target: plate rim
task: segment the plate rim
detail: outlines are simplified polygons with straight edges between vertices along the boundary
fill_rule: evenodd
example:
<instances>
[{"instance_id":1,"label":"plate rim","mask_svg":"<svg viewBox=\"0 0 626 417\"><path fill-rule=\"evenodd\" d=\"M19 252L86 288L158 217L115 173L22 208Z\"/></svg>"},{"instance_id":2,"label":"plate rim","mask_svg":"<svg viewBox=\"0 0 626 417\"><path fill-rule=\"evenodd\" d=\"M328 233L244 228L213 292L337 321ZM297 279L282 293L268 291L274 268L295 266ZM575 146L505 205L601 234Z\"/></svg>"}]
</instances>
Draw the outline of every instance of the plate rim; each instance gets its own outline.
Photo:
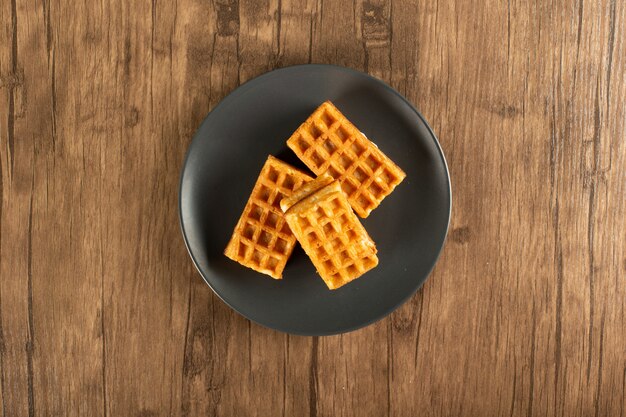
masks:
<instances>
[{"instance_id":1,"label":"plate rim","mask_svg":"<svg viewBox=\"0 0 626 417\"><path fill-rule=\"evenodd\" d=\"M352 68L331 64L296 64L271 70L252 78L236 87L217 103L215 107L208 112L200 124L195 130L186 150L180 170L178 189L178 211L179 225L185 246L194 266L204 281L217 297L235 312L248 320L266 328L288 334L303 336L327 336L347 333L364 328L387 317L402 306L420 290L429 277L442 254L448 236L451 218L453 197L451 180L448 165L439 140L432 128L420 111L406 98L386 82L372 75ZM307 67L312 68L329 68L354 74L368 79L379 84L399 98L417 115L428 131L443 165L446 179L448 201L447 220L442 242L422 282L400 300L381 314L364 322L335 331L323 332L312 332L300 331L291 329L287 330L260 322L237 309L216 290L200 268L198 262L191 249L183 221L182 192L185 173L193 146L196 141L198 132L214 112L221 107L238 92L243 92L250 83L255 82L267 77L277 75L274 73Z\"/></svg>"}]
</instances>

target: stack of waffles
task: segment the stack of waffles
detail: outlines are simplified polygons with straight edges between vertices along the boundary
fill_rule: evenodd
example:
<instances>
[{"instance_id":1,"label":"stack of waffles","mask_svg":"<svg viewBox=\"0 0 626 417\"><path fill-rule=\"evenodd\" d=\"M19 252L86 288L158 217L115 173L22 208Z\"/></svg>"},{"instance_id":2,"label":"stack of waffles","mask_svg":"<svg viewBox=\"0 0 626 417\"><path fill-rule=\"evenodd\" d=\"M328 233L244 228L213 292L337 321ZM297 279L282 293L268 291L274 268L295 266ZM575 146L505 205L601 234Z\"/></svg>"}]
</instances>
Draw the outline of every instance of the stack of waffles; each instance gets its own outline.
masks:
<instances>
[{"instance_id":1,"label":"stack of waffles","mask_svg":"<svg viewBox=\"0 0 626 417\"><path fill-rule=\"evenodd\" d=\"M279 279L297 240L306 252L329 289L336 289L357 278L378 265L376 246L357 217L366 218L394 189L407 175L346 118L331 102L326 101L287 139L287 144L317 177L313 179L305 173L271 156L266 161L225 251L225 255L245 266Z\"/></svg>"}]
</instances>

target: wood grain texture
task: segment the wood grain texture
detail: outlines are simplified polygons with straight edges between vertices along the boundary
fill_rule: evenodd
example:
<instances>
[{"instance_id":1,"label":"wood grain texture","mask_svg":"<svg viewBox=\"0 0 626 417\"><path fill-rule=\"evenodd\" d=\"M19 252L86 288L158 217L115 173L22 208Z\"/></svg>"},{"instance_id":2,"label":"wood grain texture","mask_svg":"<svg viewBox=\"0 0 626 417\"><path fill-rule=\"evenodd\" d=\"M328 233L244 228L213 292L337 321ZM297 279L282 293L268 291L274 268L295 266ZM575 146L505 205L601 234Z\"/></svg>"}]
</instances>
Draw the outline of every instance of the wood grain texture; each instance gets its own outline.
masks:
<instances>
[{"instance_id":1,"label":"wood grain texture","mask_svg":"<svg viewBox=\"0 0 626 417\"><path fill-rule=\"evenodd\" d=\"M0 3L0 406L3 416L194 416L198 415L369 416L626 416L626 5L614 0L525 2L521 1L448 2L417 0L260 0L175 0L82 2L6 0ZM177 185L184 153L199 122L221 99L241 83L274 68L310 62L339 64L367 72L391 84L420 109L435 129L447 157L453 186L453 212L448 242L433 273L420 292L389 317L365 329L339 336L313 338L290 336L259 327L231 311L204 285L187 256L177 221Z\"/></svg>"}]
</instances>

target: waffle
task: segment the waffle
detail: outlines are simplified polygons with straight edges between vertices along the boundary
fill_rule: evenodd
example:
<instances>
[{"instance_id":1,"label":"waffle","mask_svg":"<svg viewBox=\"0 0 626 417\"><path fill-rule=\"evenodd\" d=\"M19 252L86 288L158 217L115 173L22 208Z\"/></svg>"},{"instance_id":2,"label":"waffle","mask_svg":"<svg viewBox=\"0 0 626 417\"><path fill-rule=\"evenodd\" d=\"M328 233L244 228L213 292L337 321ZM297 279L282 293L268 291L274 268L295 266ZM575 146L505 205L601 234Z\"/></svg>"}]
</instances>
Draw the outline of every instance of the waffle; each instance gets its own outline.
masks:
<instances>
[{"instance_id":1,"label":"waffle","mask_svg":"<svg viewBox=\"0 0 626 417\"><path fill-rule=\"evenodd\" d=\"M297 239L314 264L319 274L325 282L329 289L336 289L357 278L378 264L377 251L374 243L354 213L338 182L325 173L316 179L310 182L295 192L292 199L288 197L282 200L281 207L285 213L286 220ZM298 201L297 196L304 197Z\"/></svg>"},{"instance_id":2,"label":"waffle","mask_svg":"<svg viewBox=\"0 0 626 417\"><path fill-rule=\"evenodd\" d=\"M364 136L330 101L326 101L299 127L287 141L287 145L317 176L326 172L339 181L354 211L361 217L366 218L407 175L373 143Z\"/></svg>"},{"instance_id":3,"label":"waffle","mask_svg":"<svg viewBox=\"0 0 626 417\"><path fill-rule=\"evenodd\" d=\"M303 183L313 180L310 176L283 162L273 157L269 156L261 171L256 183L224 253L229 258L247 267L270 276L276 279L282 278L282 273L286 263L293 250L296 240L285 220L279 205L283 198L290 195L294 189L300 188Z\"/></svg>"}]
</instances>

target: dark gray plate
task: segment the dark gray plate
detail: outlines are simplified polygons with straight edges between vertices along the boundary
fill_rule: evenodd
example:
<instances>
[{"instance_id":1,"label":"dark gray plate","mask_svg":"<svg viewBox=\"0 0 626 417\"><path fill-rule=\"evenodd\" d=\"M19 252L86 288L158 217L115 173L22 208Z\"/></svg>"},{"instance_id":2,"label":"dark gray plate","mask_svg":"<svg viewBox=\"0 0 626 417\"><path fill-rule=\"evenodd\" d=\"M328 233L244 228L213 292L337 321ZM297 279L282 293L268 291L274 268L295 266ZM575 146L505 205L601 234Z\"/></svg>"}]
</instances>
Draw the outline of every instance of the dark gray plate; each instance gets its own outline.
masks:
<instances>
[{"instance_id":1,"label":"dark gray plate","mask_svg":"<svg viewBox=\"0 0 626 417\"><path fill-rule=\"evenodd\" d=\"M435 136L421 115L398 93L380 80L350 69L325 65L302 65L269 72L237 88L206 117L190 145L182 171L180 190L180 218L183 235L191 257L205 280L218 296L236 311L259 324L285 332L307 335L325 335L350 331L374 322L392 312L420 288L437 260L447 233L451 207L450 181L444 156ZM299 245L287 264L282 280L275 280L243 267L224 256L223 252L268 153L301 168L307 169L286 146L285 141L318 105L329 99L363 132L406 172L407 177L363 223L377 245L380 262L378 267L351 283L335 291L328 290Z\"/></svg>"}]
</instances>

